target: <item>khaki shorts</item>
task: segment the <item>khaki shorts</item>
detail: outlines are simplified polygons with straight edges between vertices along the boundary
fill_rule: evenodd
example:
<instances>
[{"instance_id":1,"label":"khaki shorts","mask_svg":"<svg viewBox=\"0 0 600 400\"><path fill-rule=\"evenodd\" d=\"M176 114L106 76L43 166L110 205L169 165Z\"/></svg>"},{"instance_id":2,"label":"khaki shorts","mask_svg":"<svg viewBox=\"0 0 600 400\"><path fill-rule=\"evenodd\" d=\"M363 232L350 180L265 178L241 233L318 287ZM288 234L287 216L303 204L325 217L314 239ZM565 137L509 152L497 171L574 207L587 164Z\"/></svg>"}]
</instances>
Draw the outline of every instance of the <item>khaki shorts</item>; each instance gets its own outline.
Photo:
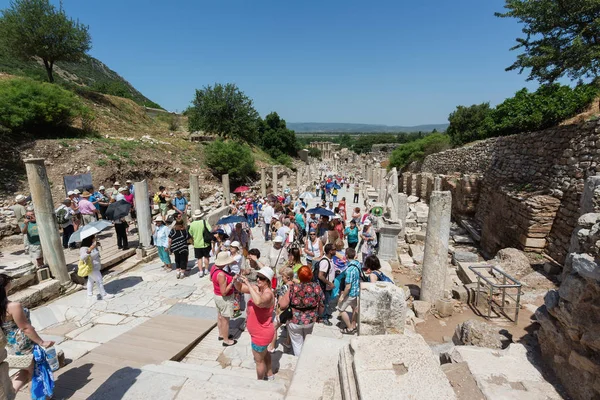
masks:
<instances>
[{"instance_id":1,"label":"khaki shorts","mask_svg":"<svg viewBox=\"0 0 600 400\"><path fill-rule=\"evenodd\" d=\"M338 310L341 312L346 311L348 307L350 307L355 310L358 304L358 298L356 297L346 297L340 306L338 306Z\"/></svg>"},{"instance_id":2,"label":"khaki shorts","mask_svg":"<svg viewBox=\"0 0 600 400\"><path fill-rule=\"evenodd\" d=\"M223 297L219 295L214 295L214 300L216 307L218 311L222 317L229 318L233 317L233 306L234 302L233 299L233 295Z\"/></svg>"}]
</instances>

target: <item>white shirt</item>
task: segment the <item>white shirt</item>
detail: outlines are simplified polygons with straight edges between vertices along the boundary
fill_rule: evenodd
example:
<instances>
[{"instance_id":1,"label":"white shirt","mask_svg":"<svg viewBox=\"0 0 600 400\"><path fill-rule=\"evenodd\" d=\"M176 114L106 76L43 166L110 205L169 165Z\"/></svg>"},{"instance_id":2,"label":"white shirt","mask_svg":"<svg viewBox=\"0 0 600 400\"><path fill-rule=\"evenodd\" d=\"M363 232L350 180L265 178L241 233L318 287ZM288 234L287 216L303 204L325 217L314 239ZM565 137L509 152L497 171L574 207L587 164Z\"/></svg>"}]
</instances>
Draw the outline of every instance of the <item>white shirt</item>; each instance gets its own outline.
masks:
<instances>
[{"instance_id":1,"label":"white shirt","mask_svg":"<svg viewBox=\"0 0 600 400\"><path fill-rule=\"evenodd\" d=\"M125 198L123 194L122 193L118 193L115 197L115 201L125 200Z\"/></svg>"},{"instance_id":2,"label":"white shirt","mask_svg":"<svg viewBox=\"0 0 600 400\"><path fill-rule=\"evenodd\" d=\"M285 243L286 239L287 241L288 235L291 229L287 226L283 225L285 226L283 226L277 230L277 236L281 237L284 241Z\"/></svg>"},{"instance_id":3,"label":"white shirt","mask_svg":"<svg viewBox=\"0 0 600 400\"><path fill-rule=\"evenodd\" d=\"M326 275L326 279L330 282L334 282L335 278L335 267L332 261L327 257L323 257L319 262L319 272L323 272L327 274L328 267L329 269L329 273L330 274Z\"/></svg>"},{"instance_id":4,"label":"white shirt","mask_svg":"<svg viewBox=\"0 0 600 400\"><path fill-rule=\"evenodd\" d=\"M263 215L264 221L266 224L270 224L274 215L274 210L272 206L268 205L263 208Z\"/></svg>"},{"instance_id":5,"label":"white shirt","mask_svg":"<svg viewBox=\"0 0 600 400\"><path fill-rule=\"evenodd\" d=\"M240 254L236 254L236 255L232 257L235 259L236 263L230 265L229 267L230 273L238 275L241 273L241 269L244 262L244 257Z\"/></svg>"}]
</instances>

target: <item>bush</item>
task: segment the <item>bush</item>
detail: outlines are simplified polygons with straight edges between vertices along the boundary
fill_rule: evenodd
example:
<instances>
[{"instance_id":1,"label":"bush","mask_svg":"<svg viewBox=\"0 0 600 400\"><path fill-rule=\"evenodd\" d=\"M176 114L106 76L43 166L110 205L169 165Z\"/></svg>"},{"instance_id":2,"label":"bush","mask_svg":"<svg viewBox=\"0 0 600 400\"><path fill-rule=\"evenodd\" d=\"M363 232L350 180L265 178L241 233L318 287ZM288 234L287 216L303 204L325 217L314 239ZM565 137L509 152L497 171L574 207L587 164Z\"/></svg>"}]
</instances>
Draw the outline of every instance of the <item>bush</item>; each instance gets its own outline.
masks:
<instances>
[{"instance_id":1,"label":"bush","mask_svg":"<svg viewBox=\"0 0 600 400\"><path fill-rule=\"evenodd\" d=\"M451 148L450 138L447 134L435 133L418 140L404 144L403 144L394 150L391 155L389 168L395 167L400 170L412 162L417 161L422 161L426 156Z\"/></svg>"},{"instance_id":2,"label":"bush","mask_svg":"<svg viewBox=\"0 0 600 400\"><path fill-rule=\"evenodd\" d=\"M591 85L579 85L574 88L558 84L542 85L536 92L530 92L525 88L517 92L515 96L507 99L492 110L487 102L469 107L459 106L449 117L450 125L447 131L455 145L459 145L480 139L543 130L557 125L561 122L576 115L586 109L598 94L598 87Z\"/></svg>"},{"instance_id":3,"label":"bush","mask_svg":"<svg viewBox=\"0 0 600 400\"><path fill-rule=\"evenodd\" d=\"M52 133L58 128L64 128L70 125L74 118L83 114L85 108L79 98L74 94L56 85L39 82L27 78L19 79L0 80L0 124L9 129L14 133L25 132L40 134L47 134Z\"/></svg>"},{"instance_id":4,"label":"bush","mask_svg":"<svg viewBox=\"0 0 600 400\"><path fill-rule=\"evenodd\" d=\"M206 165L212 172L218 176L225 174L229 174L230 180L237 183L241 183L248 177L256 173L254 161L254 158L248 146L234 141L230 141L216 140L206 146L204 152Z\"/></svg>"},{"instance_id":5,"label":"bush","mask_svg":"<svg viewBox=\"0 0 600 400\"><path fill-rule=\"evenodd\" d=\"M282 154L275 158L275 161L280 165L286 166L287 167L291 169L293 168L293 164L292 159L290 156L283 154Z\"/></svg>"},{"instance_id":6,"label":"bush","mask_svg":"<svg viewBox=\"0 0 600 400\"><path fill-rule=\"evenodd\" d=\"M309 156L312 157L316 158L320 160L322 156L322 152L320 149L312 147L310 147L308 148Z\"/></svg>"}]
</instances>

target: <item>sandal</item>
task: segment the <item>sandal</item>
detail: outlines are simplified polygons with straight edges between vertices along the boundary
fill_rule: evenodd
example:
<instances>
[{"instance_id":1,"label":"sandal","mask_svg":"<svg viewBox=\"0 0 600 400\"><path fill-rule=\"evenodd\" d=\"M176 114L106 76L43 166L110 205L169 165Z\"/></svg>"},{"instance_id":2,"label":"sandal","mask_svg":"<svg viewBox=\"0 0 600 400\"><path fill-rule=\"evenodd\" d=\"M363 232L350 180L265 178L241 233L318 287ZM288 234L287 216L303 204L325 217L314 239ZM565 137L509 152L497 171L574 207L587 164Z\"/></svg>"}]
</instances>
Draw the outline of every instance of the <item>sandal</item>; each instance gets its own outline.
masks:
<instances>
[{"instance_id":1,"label":"sandal","mask_svg":"<svg viewBox=\"0 0 600 400\"><path fill-rule=\"evenodd\" d=\"M233 340L233 343L229 344L228 344L224 342L222 344L223 347L227 347L232 346L236 344L237 344L237 340Z\"/></svg>"},{"instance_id":2,"label":"sandal","mask_svg":"<svg viewBox=\"0 0 600 400\"><path fill-rule=\"evenodd\" d=\"M351 329L351 330L346 327L340 330L342 334L352 334L356 333L357 329L358 328Z\"/></svg>"},{"instance_id":3,"label":"sandal","mask_svg":"<svg viewBox=\"0 0 600 400\"><path fill-rule=\"evenodd\" d=\"M230 339L233 339L233 335L229 335L228 338L228 339L232 340ZM223 340L223 337L218 337L218 340L221 341Z\"/></svg>"}]
</instances>

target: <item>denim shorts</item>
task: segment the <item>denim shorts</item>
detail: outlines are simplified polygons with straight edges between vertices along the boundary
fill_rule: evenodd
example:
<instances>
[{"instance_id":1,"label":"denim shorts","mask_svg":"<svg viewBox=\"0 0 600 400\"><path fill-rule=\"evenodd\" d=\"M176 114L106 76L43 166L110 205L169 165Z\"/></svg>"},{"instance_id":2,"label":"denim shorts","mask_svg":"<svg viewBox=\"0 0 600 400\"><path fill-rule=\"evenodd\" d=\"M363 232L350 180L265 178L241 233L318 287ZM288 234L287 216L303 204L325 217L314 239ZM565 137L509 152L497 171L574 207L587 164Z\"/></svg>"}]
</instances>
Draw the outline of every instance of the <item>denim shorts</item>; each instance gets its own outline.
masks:
<instances>
[{"instance_id":1,"label":"denim shorts","mask_svg":"<svg viewBox=\"0 0 600 400\"><path fill-rule=\"evenodd\" d=\"M251 348L255 351L259 353L261 353L268 349L268 345L263 346L259 346L251 342Z\"/></svg>"}]
</instances>

